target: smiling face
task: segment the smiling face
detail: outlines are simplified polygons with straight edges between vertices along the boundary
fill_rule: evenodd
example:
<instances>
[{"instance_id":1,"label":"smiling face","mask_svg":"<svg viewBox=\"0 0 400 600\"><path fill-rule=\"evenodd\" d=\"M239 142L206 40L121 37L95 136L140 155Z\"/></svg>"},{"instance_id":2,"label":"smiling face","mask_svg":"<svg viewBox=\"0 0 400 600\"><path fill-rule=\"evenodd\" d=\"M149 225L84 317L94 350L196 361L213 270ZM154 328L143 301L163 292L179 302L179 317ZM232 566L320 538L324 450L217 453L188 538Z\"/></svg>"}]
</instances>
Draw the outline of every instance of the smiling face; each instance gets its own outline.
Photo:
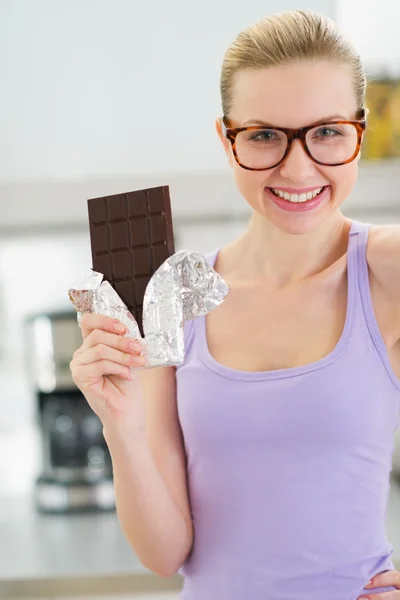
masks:
<instances>
[{"instance_id":1,"label":"smiling face","mask_svg":"<svg viewBox=\"0 0 400 600\"><path fill-rule=\"evenodd\" d=\"M232 111L229 117L229 126L233 128L267 123L269 127L298 128L336 120L357 120L357 104L350 69L344 65L324 62L301 62L287 65L256 70L243 70L236 74L233 91ZM217 121L217 129L231 165L239 191L254 211L255 218L267 220L272 225L287 233L300 234L310 231L327 219L337 217L339 208L350 193L356 181L358 169L358 160L339 166L324 166L316 163L308 156L299 139L294 140L289 154L281 164L268 170L253 171L242 168L236 161L233 155L231 144L222 134L220 121ZM289 203L299 198L307 203ZM329 131L322 130L318 135L330 135ZM310 199L319 191L317 199Z\"/></svg>"}]
</instances>

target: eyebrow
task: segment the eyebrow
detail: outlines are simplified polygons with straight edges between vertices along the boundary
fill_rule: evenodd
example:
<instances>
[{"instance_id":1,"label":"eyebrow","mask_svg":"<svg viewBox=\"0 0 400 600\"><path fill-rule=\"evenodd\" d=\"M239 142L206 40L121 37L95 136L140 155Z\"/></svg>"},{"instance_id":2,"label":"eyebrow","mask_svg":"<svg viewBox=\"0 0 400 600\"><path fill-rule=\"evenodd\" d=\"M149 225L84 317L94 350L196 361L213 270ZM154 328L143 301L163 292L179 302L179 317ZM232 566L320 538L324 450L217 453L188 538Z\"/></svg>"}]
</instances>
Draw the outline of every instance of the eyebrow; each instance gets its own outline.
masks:
<instances>
[{"instance_id":1,"label":"eyebrow","mask_svg":"<svg viewBox=\"0 0 400 600\"><path fill-rule=\"evenodd\" d=\"M317 125L327 123L331 121L340 120L346 121L350 119L343 115L336 114L325 117L313 122L312 125ZM270 128L279 127L275 124L269 123L262 120L252 119L244 122L242 126L261 125L259 126Z\"/></svg>"}]
</instances>

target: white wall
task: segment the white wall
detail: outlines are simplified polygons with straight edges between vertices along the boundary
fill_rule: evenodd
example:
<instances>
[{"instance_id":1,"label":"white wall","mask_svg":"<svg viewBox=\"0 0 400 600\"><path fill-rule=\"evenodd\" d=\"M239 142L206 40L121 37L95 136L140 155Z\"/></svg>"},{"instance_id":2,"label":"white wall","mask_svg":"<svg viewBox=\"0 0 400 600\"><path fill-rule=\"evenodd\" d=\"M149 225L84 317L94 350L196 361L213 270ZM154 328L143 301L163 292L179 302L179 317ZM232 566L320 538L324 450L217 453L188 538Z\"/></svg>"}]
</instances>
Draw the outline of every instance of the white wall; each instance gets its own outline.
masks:
<instances>
[{"instance_id":1,"label":"white wall","mask_svg":"<svg viewBox=\"0 0 400 600\"><path fill-rule=\"evenodd\" d=\"M276 11L299 8L296 0L141 0L0 0L0 180L70 177L217 169L225 167L225 160L214 130L214 119L220 113L219 92L219 74L224 51L239 31L254 21ZM336 0L304 0L302 6L333 16Z\"/></svg>"},{"instance_id":2,"label":"white wall","mask_svg":"<svg viewBox=\"0 0 400 600\"><path fill-rule=\"evenodd\" d=\"M400 44L399 39L400 29L400 0L337 0L337 18L340 25L356 46L359 51L368 71L374 76L383 69L388 75L400 77Z\"/></svg>"}]
</instances>

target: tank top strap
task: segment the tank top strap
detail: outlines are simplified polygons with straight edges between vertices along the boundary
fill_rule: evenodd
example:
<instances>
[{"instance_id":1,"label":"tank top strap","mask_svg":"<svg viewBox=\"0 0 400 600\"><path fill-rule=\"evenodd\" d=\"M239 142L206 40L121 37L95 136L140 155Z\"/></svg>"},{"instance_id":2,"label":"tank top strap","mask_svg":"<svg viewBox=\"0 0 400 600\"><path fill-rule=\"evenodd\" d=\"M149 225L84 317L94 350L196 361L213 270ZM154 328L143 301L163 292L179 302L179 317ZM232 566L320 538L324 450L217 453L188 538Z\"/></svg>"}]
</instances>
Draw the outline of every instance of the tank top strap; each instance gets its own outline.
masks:
<instances>
[{"instance_id":1,"label":"tank top strap","mask_svg":"<svg viewBox=\"0 0 400 600\"><path fill-rule=\"evenodd\" d=\"M350 236L351 240L355 235L357 250L357 255L361 251L362 254L366 249L368 240L369 230L372 224L358 221L353 219L351 223Z\"/></svg>"},{"instance_id":2,"label":"tank top strap","mask_svg":"<svg viewBox=\"0 0 400 600\"><path fill-rule=\"evenodd\" d=\"M370 285L369 270L367 258L367 249L369 233L371 227L371 223L362 223L358 221L352 221L352 225L350 233L348 263L349 261L349 286L354 278L355 287L354 304L354 310L357 314L358 327L366 328L371 339L390 378L397 389L400 389L400 380L396 375L390 363L386 346L377 321L373 304Z\"/></svg>"},{"instance_id":3,"label":"tank top strap","mask_svg":"<svg viewBox=\"0 0 400 600\"><path fill-rule=\"evenodd\" d=\"M352 222L349 237L348 252L349 270L351 274L361 286L365 286L369 287L368 275L366 281L364 276L368 274L366 259L366 252L368 241L369 232L371 225L370 223L364 223L353 219Z\"/></svg>"},{"instance_id":4,"label":"tank top strap","mask_svg":"<svg viewBox=\"0 0 400 600\"><path fill-rule=\"evenodd\" d=\"M213 268L216 262L217 257L220 251L220 248L216 248L218 249L214 249L213 251L206 254L205 257L209 265Z\"/></svg>"},{"instance_id":5,"label":"tank top strap","mask_svg":"<svg viewBox=\"0 0 400 600\"><path fill-rule=\"evenodd\" d=\"M363 223L356 220L352 220L349 236L347 255L348 283L348 306L347 308L349 320L353 321L355 317L356 313L361 313L361 317L365 322L362 296L362 290L369 290L368 270L366 260L366 251L370 226L370 223Z\"/></svg>"},{"instance_id":6,"label":"tank top strap","mask_svg":"<svg viewBox=\"0 0 400 600\"><path fill-rule=\"evenodd\" d=\"M350 286L350 280L354 280L355 288L355 296L358 296L363 311L365 312L365 304L364 299L370 296L370 291L368 269L367 259L366 255L369 232L371 225L370 223L363 223L353 219L349 237L348 256L348 267L349 271L348 276Z\"/></svg>"}]
</instances>

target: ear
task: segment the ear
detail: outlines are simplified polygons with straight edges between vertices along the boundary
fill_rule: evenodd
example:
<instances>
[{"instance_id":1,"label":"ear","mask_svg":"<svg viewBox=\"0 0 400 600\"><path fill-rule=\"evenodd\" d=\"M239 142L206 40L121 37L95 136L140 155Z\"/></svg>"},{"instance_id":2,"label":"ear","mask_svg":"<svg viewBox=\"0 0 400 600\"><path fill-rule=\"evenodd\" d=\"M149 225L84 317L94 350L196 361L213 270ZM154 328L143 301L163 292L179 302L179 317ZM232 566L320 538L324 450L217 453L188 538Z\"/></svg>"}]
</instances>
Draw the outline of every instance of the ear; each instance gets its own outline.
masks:
<instances>
[{"instance_id":1,"label":"ear","mask_svg":"<svg viewBox=\"0 0 400 600\"><path fill-rule=\"evenodd\" d=\"M217 132L218 135L223 146L225 152L227 156L229 164L232 168L234 159L232 151L231 145L228 139L223 135L222 130L222 118L220 117L216 119L215 125Z\"/></svg>"}]
</instances>

